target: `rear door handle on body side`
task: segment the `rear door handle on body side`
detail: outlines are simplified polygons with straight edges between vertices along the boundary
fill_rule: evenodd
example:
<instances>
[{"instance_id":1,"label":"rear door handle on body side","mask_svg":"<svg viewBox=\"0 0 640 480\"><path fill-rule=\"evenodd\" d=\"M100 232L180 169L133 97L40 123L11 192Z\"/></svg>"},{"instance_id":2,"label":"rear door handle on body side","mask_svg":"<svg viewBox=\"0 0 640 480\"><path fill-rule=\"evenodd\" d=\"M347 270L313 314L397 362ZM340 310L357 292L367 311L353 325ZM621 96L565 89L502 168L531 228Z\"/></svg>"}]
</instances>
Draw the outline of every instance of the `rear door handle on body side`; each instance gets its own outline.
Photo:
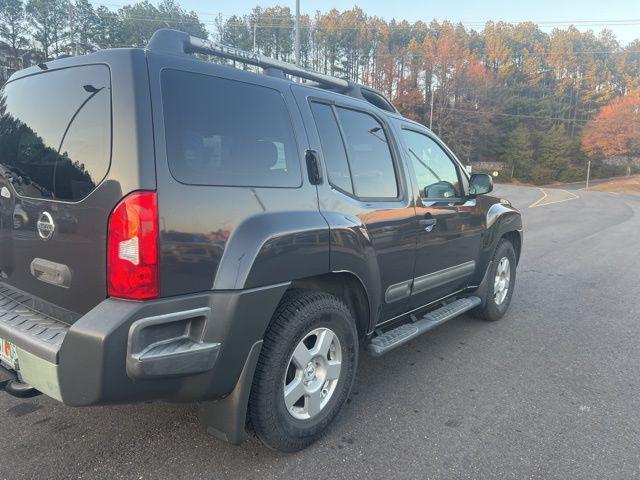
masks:
<instances>
[{"instance_id":1,"label":"rear door handle on body side","mask_svg":"<svg viewBox=\"0 0 640 480\"><path fill-rule=\"evenodd\" d=\"M313 150L307 150L305 153L305 159L306 161L309 180L312 185L320 185L322 182L322 172L321 167L319 161L317 152Z\"/></svg>"}]
</instances>

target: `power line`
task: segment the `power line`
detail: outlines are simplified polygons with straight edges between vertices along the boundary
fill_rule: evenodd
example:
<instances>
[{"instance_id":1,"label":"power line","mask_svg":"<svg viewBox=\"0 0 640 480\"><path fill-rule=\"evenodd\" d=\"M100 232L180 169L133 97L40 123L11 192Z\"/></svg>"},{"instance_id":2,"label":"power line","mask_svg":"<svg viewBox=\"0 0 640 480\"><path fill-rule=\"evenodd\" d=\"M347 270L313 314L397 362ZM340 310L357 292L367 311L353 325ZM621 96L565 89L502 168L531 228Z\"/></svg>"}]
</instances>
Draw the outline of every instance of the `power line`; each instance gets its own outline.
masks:
<instances>
[{"instance_id":1,"label":"power line","mask_svg":"<svg viewBox=\"0 0 640 480\"><path fill-rule=\"evenodd\" d=\"M640 20L631 20L623 24L613 24L607 23L591 24L591 26L601 26L605 27L610 26L633 26L640 25ZM370 25L366 24L362 26L352 27L338 26L332 28L332 30L343 31L354 31L361 30L363 26L370 28L375 28L375 25ZM475 24L469 23L459 22L450 24L454 26L459 25L466 27L472 28L476 27L486 27L488 22ZM446 25L441 24L437 25L433 25L425 24L428 30L432 30L436 31L441 30L448 30L451 28ZM396 25L392 27L387 24L386 27L389 30L411 30L415 23L406 28L396 24ZM246 22L241 21L233 22L229 20L223 23L227 25L233 25L242 26L251 21L248 17ZM538 26L545 26L545 23L529 22L521 22L518 24L507 24L510 25L518 25L524 23L533 23ZM274 27L280 25L276 23L266 23L260 25L264 27ZM553 24L556 25L564 25L569 26L576 25L572 22L567 22L562 24ZM285 17L282 19L288 22L294 20L290 17Z\"/></svg>"},{"instance_id":2,"label":"power line","mask_svg":"<svg viewBox=\"0 0 640 480\"><path fill-rule=\"evenodd\" d=\"M443 20L440 25L431 25L429 24L438 21L434 19L430 22L419 20L409 23L409 30L418 22L424 23L431 30L436 30L449 28L441 24L446 22L452 25L461 25L469 27L484 27L489 23L496 25L517 25L527 23L533 23L539 26L563 25L608 26L633 26L640 25L640 19L621 19L599 20L542 20L500 21L481 20L473 21L456 21ZM231 25L243 26L254 19L251 13L240 15L232 14L234 15L185 9L187 13L194 13L198 15L211 16L218 18L246 18L246 22L231 22L227 20L224 24ZM274 21L280 20L293 23L294 21L294 14L279 16L268 15L268 19ZM277 28L282 26L278 23L264 23L256 25L260 28ZM121 7L131 6L131 4L101 3L104 6ZM363 27L346 27L336 26L334 30L359 30ZM400 30L407 29L397 23L393 28ZM207 23L212 24L212 21L202 21L202 23ZM386 28L392 28L388 23ZM266 11L262 9L262 14Z\"/></svg>"},{"instance_id":3,"label":"power line","mask_svg":"<svg viewBox=\"0 0 640 480\"><path fill-rule=\"evenodd\" d=\"M214 21L199 20L187 21L183 19L174 19L163 16L154 17L148 16L137 16L121 15L117 13L112 13L105 16L123 21L132 20L156 23L172 23L182 25L199 25L201 24L218 26L218 23ZM563 55L572 54L576 55L585 54L601 54L624 53L640 53L640 50L627 50L620 46L618 50L568 50L559 52L553 51L536 51L525 49L527 53L533 56L548 55ZM294 30L295 26L281 23L277 24L271 24L248 22L237 22L231 23L227 22L222 26L233 26L244 27L248 29L256 28L261 29L279 29ZM306 25L302 24L299 29L321 33L330 34L331 32L324 30L312 25ZM427 54L419 52L410 52L408 51L404 54L414 56L427 56ZM397 57L397 54L389 54L389 56ZM360 30L350 28L347 30ZM514 53L526 53L517 51ZM287 19L292 22L292 19Z\"/></svg>"},{"instance_id":4,"label":"power line","mask_svg":"<svg viewBox=\"0 0 640 480\"><path fill-rule=\"evenodd\" d=\"M532 119L539 120L546 120L568 122L570 123L575 122L583 123L587 123L591 120L573 119L569 119L558 117L549 117L532 115L522 114L512 114L501 112L492 112L479 110L469 109L463 109L455 107L444 106L445 109L455 111L466 113L473 113L482 115L495 116L501 116Z\"/></svg>"},{"instance_id":5,"label":"power line","mask_svg":"<svg viewBox=\"0 0 640 480\"><path fill-rule=\"evenodd\" d=\"M601 26L636 25L640 24L640 18L636 19L597 19L567 20L516 20L512 21L504 20L462 20L456 21L444 20L441 22L449 22L453 24L457 24L483 26L490 22L495 25L500 24L515 25L527 23L534 23L538 25L582 25ZM213 16L217 18L246 17L252 17L253 11L242 15L236 14L224 14L221 12L210 12L195 10L188 10L200 15L209 16ZM269 19L293 19L293 12L289 15L276 16L269 14ZM116 7L122 7L129 6L132 4L110 3L100 3L100 5ZM410 23L414 26L418 21L427 24L437 20L433 19L431 20L417 20ZM261 13L265 13L265 9L262 9ZM343 27L346 28L354 28L352 27ZM310 17L312 15L306 14ZM369 19L372 17L365 17Z\"/></svg>"},{"instance_id":6,"label":"power line","mask_svg":"<svg viewBox=\"0 0 640 480\"><path fill-rule=\"evenodd\" d=\"M524 51L511 51L511 56L523 54L528 54L533 57L540 56L551 56L556 55L560 56L573 55L596 55L630 53L635 54L640 52L640 50L628 50L620 47L616 51L615 49L607 50L564 50L559 52L551 50L539 51L524 49ZM198 20L189 21L182 19L174 19L162 16L155 17L145 16L122 16L116 13L106 15L111 18L124 21L131 20L163 24L161 23L180 25L211 25L218 26L217 22ZM227 22L222 26L232 26L245 27L248 31L254 28L261 29L279 29L294 30L294 25L272 24L265 24L249 22L235 23L230 24ZM369 56L379 58L398 58L400 54L408 57L427 58L432 56L424 52L412 52L407 50L402 52L383 54L374 54ZM329 34L332 33L313 26L305 25L301 25L299 29L320 33ZM469 51L473 54L473 49Z\"/></svg>"}]
</instances>

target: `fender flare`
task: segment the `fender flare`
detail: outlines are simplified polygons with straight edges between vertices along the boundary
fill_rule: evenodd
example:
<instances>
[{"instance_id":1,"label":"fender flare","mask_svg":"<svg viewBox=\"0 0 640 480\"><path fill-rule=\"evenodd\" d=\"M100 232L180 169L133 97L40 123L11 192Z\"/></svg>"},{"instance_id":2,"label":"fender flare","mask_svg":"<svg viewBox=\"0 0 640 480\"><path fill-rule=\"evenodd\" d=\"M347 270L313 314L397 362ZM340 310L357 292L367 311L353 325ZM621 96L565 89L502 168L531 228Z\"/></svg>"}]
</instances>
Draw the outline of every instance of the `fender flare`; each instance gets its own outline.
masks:
<instances>
[{"instance_id":1,"label":"fender flare","mask_svg":"<svg viewBox=\"0 0 640 480\"><path fill-rule=\"evenodd\" d=\"M497 203L495 203L488 209L485 220L485 229L482 236L480 252L478 258L478 263L479 267L474 275L470 284L473 288L477 288L482 284L490 265L494 253L501 238L510 233L513 232L519 236L520 246L521 251L523 239L523 227L521 213L506 200L502 200ZM521 252L516 252L518 259Z\"/></svg>"},{"instance_id":2,"label":"fender flare","mask_svg":"<svg viewBox=\"0 0 640 480\"><path fill-rule=\"evenodd\" d=\"M212 290L236 290L260 287L290 281L307 276L327 273L329 269L329 227L320 212L301 211L271 212L261 213L248 218L236 227L228 240L217 270Z\"/></svg>"}]
</instances>

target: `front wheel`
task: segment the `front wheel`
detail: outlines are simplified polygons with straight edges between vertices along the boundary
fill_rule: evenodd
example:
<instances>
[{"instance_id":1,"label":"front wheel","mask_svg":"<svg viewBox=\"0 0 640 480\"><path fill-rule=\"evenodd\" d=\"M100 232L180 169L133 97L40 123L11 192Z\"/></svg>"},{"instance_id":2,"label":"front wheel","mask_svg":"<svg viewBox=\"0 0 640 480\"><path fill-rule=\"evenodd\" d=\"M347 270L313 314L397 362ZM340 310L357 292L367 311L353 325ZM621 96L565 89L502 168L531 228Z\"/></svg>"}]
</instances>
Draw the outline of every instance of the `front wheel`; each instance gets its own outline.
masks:
<instances>
[{"instance_id":1,"label":"front wheel","mask_svg":"<svg viewBox=\"0 0 640 480\"><path fill-rule=\"evenodd\" d=\"M473 311L476 316L488 321L496 321L503 317L509 306L514 291L516 276L516 255L512 244L507 240L501 239L495 251L490 268L485 293L482 305Z\"/></svg>"},{"instance_id":2,"label":"front wheel","mask_svg":"<svg viewBox=\"0 0 640 480\"><path fill-rule=\"evenodd\" d=\"M298 290L290 292L284 297L265 336L252 387L249 403L249 421L255 433L265 444L274 449L289 452L301 450L319 438L337 414L349 395L355 377L358 355L358 338L354 320L348 307L339 299L327 293Z\"/></svg>"}]
</instances>

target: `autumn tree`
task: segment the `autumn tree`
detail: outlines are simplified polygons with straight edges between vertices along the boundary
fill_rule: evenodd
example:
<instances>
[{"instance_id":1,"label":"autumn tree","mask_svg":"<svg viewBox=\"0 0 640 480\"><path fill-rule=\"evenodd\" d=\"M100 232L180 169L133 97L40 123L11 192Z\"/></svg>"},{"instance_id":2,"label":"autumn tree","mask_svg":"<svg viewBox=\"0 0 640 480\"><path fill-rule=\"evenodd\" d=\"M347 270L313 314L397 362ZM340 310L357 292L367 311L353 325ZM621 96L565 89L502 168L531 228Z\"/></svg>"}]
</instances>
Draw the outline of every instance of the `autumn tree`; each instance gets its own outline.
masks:
<instances>
[{"instance_id":1,"label":"autumn tree","mask_svg":"<svg viewBox=\"0 0 640 480\"><path fill-rule=\"evenodd\" d=\"M582 141L583 150L589 155L606 157L621 156L626 159L627 175L630 175L634 159L640 158L640 87L621 97L614 100L608 105L604 107L586 127Z\"/></svg>"},{"instance_id":2,"label":"autumn tree","mask_svg":"<svg viewBox=\"0 0 640 480\"><path fill-rule=\"evenodd\" d=\"M618 91L625 93L636 88L640 88L640 39L636 39L630 43L617 54L612 56L612 61L615 65L613 73L613 80Z\"/></svg>"}]
</instances>

